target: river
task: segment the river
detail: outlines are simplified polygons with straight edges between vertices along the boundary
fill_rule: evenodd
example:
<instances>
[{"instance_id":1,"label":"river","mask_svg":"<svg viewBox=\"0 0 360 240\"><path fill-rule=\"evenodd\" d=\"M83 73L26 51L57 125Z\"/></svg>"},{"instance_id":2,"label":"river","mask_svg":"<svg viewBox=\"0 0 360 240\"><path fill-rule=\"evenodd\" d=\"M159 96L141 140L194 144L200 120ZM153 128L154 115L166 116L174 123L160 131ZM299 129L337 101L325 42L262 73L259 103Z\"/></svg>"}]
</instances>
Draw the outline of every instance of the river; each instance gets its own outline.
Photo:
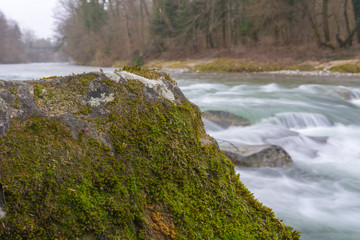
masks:
<instances>
[{"instance_id":1,"label":"river","mask_svg":"<svg viewBox=\"0 0 360 240\"><path fill-rule=\"evenodd\" d=\"M301 239L310 240L317 239L322 240L360 240L360 76L332 75L307 76L274 74L211 74L171 71L171 75L178 83L187 98L199 106L203 110L225 110L246 118L253 123L249 127L232 127L225 129L205 121L206 130L212 137L240 144L273 144L281 146L288 152L294 161L294 165L289 168L262 168L252 169L236 168L240 178L261 202L273 209L277 217L301 232ZM44 64L28 64L0 65L0 79L11 80L25 80L57 75L64 75L99 70L99 68L78 66L62 63L48 63ZM112 70L104 67L104 71Z\"/></svg>"}]
</instances>

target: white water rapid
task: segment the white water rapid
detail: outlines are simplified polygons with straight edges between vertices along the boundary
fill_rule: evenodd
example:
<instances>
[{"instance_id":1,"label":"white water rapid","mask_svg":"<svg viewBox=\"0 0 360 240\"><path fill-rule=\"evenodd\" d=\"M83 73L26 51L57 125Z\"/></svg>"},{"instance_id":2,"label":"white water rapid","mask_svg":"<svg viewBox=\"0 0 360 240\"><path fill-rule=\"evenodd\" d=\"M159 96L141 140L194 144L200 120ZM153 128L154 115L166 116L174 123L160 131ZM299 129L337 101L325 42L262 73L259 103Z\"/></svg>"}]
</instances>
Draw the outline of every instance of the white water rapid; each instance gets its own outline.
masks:
<instances>
[{"instance_id":1,"label":"white water rapid","mask_svg":"<svg viewBox=\"0 0 360 240\"><path fill-rule=\"evenodd\" d=\"M204 121L207 132L215 138L239 144L274 144L283 147L290 155L294 161L294 166L286 169L266 168L235 168L240 174L240 178L261 202L273 209L276 215L301 233L301 239L312 240L360 240L360 80L355 77L342 77L326 78L277 75L273 76L256 74L251 75L237 74L184 74L176 77L185 95L203 110L224 110L249 119L253 124L247 127L232 127L225 129L209 121Z\"/></svg>"}]
</instances>

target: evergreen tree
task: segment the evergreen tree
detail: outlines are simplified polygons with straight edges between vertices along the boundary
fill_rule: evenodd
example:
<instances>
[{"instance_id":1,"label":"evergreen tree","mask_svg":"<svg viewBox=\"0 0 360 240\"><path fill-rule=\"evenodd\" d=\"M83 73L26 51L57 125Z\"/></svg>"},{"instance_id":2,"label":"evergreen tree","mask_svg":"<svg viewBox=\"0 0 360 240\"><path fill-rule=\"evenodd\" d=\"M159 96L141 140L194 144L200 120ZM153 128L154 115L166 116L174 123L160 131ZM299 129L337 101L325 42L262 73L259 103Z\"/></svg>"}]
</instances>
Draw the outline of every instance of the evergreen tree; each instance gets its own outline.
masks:
<instances>
[{"instance_id":1,"label":"evergreen tree","mask_svg":"<svg viewBox=\"0 0 360 240\"><path fill-rule=\"evenodd\" d=\"M106 12L104 8L104 1L100 0L89 0L91 1L85 0L81 0L80 5L80 9L82 13L85 29L88 31L99 31L102 25L106 24Z\"/></svg>"},{"instance_id":2,"label":"evergreen tree","mask_svg":"<svg viewBox=\"0 0 360 240\"><path fill-rule=\"evenodd\" d=\"M354 13L355 19L356 24L359 24L360 22L360 0L352 0L353 4ZM357 30L357 35L358 43L360 43L360 25Z\"/></svg>"}]
</instances>

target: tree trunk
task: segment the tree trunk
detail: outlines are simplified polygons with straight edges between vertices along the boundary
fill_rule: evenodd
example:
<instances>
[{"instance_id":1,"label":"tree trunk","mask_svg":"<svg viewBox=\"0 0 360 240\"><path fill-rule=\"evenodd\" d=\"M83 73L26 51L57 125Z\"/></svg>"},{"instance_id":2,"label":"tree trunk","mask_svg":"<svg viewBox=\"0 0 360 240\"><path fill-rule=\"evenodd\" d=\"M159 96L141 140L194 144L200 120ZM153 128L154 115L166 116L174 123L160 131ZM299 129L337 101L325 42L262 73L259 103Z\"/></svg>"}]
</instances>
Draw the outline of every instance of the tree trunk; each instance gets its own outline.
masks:
<instances>
[{"instance_id":1,"label":"tree trunk","mask_svg":"<svg viewBox=\"0 0 360 240\"><path fill-rule=\"evenodd\" d=\"M349 36L351 32L349 22L347 10L348 6L348 0L345 0L344 3L344 15L346 26L347 32Z\"/></svg>"},{"instance_id":2,"label":"tree trunk","mask_svg":"<svg viewBox=\"0 0 360 240\"><path fill-rule=\"evenodd\" d=\"M129 49L129 53L130 57L134 57L132 56L133 52L133 38L132 31L130 27L130 21L129 10L126 6L125 11L126 27L127 31L128 43Z\"/></svg>"},{"instance_id":3,"label":"tree trunk","mask_svg":"<svg viewBox=\"0 0 360 240\"><path fill-rule=\"evenodd\" d=\"M319 31L318 25L315 17L313 17L312 9L316 8L314 6L315 2L313 2L313 6L311 7L310 7L307 5L309 4L304 2L304 9L305 15L309 16L308 17L312 28L318 45L321 45L321 37Z\"/></svg>"},{"instance_id":4,"label":"tree trunk","mask_svg":"<svg viewBox=\"0 0 360 240\"><path fill-rule=\"evenodd\" d=\"M323 0L322 21L323 19L323 28L325 40L325 44L330 44L330 34L328 18L328 8L329 0Z\"/></svg>"},{"instance_id":5,"label":"tree trunk","mask_svg":"<svg viewBox=\"0 0 360 240\"><path fill-rule=\"evenodd\" d=\"M145 46L145 33L144 35L145 29L145 24L144 13L143 0L142 0L139 5L140 9L141 26L140 30L141 38L141 50L142 52Z\"/></svg>"},{"instance_id":6,"label":"tree trunk","mask_svg":"<svg viewBox=\"0 0 360 240\"><path fill-rule=\"evenodd\" d=\"M353 7L355 19L356 24L358 24L360 21L360 0L352 0L353 4ZM360 44L360 30L358 27L356 34L357 33L358 44L359 42Z\"/></svg>"},{"instance_id":7,"label":"tree trunk","mask_svg":"<svg viewBox=\"0 0 360 240\"><path fill-rule=\"evenodd\" d=\"M165 23L171 32L175 32L175 30L169 18L164 10L161 5L159 1L160 0L153 0L153 2L158 11L159 11L160 15L163 19Z\"/></svg>"},{"instance_id":8,"label":"tree trunk","mask_svg":"<svg viewBox=\"0 0 360 240\"><path fill-rule=\"evenodd\" d=\"M337 40L339 43L340 47L344 48L348 46L351 46L352 40L355 34L355 33L359 32L360 28L360 21L359 21L354 28L350 33L347 38L343 41L339 36L337 36Z\"/></svg>"},{"instance_id":9,"label":"tree trunk","mask_svg":"<svg viewBox=\"0 0 360 240\"><path fill-rule=\"evenodd\" d=\"M226 42L227 44L226 26L226 12L227 11L223 10L221 18L222 20L222 34L223 48L226 48L227 47ZM222 7L225 9L225 8L224 4Z\"/></svg>"},{"instance_id":10,"label":"tree trunk","mask_svg":"<svg viewBox=\"0 0 360 240\"><path fill-rule=\"evenodd\" d=\"M142 7L144 10L147 18L149 18L150 14L146 3L145 0L140 0L140 5L141 3Z\"/></svg>"},{"instance_id":11,"label":"tree trunk","mask_svg":"<svg viewBox=\"0 0 360 240\"><path fill-rule=\"evenodd\" d=\"M226 3L226 23L227 41L227 48L231 48L232 38L232 23L231 18L232 20L231 9L231 0L227 0Z\"/></svg>"},{"instance_id":12,"label":"tree trunk","mask_svg":"<svg viewBox=\"0 0 360 240\"><path fill-rule=\"evenodd\" d=\"M209 12L208 22L206 31L206 47L209 48L213 48L215 47L213 41L213 34L215 18L215 4L216 4L215 0L211 0L211 1L212 2L208 3L208 7L207 11Z\"/></svg>"}]
</instances>

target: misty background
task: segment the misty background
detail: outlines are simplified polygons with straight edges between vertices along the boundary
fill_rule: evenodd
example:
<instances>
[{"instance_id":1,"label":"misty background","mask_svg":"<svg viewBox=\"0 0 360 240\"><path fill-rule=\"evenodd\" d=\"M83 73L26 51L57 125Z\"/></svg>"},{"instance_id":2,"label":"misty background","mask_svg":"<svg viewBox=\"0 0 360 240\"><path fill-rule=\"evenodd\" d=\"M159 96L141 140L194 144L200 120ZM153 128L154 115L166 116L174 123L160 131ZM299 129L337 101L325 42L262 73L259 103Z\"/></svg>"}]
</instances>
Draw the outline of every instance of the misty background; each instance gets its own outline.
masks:
<instances>
[{"instance_id":1,"label":"misty background","mask_svg":"<svg viewBox=\"0 0 360 240\"><path fill-rule=\"evenodd\" d=\"M77 64L105 66L111 66L117 63L130 62L141 65L146 60L159 58L172 59L215 57L252 58L265 61L274 61L278 58L303 59L325 58L331 55L343 55L352 56L358 53L360 38L360 0L315 1L309 0L139 0L59 0L45 6L45 1L18 1L28 5L9 6L17 1L0 3L0 63L41 62L71 61ZM19 15L20 23L1 10L6 8L14 11L27 10ZM50 25L54 34L46 36L38 36L36 32L44 32L42 28L49 30ZM23 25L34 20L33 30ZM37 14L30 16L25 15L32 12ZM48 17L50 11L52 18Z\"/></svg>"}]
</instances>

